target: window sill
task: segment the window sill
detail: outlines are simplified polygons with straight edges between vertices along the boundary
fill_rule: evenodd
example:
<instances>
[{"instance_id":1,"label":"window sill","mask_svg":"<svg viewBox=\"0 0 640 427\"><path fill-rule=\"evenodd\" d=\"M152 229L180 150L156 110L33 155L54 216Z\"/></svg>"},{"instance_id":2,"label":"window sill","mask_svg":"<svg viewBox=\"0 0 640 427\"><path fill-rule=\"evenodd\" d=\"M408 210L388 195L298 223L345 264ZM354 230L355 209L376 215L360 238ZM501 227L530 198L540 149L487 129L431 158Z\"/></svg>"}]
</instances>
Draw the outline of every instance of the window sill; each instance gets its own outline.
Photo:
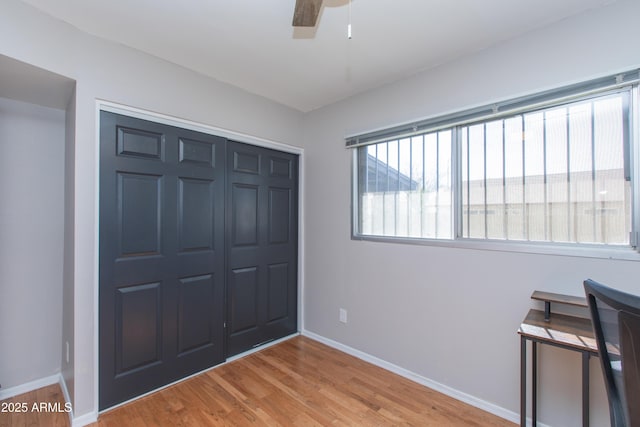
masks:
<instances>
[{"instance_id":1,"label":"window sill","mask_svg":"<svg viewBox=\"0 0 640 427\"><path fill-rule=\"evenodd\" d=\"M457 239L453 240L425 239L417 238L359 235L352 235L352 240L367 241L385 243L407 244L477 250L482 250L548 255L603 259L640 262L640 254L630 247L626 246L592 245L583 245L556 243L552 244L547 243L493 240Z\"/></svg>"}]
</instances>

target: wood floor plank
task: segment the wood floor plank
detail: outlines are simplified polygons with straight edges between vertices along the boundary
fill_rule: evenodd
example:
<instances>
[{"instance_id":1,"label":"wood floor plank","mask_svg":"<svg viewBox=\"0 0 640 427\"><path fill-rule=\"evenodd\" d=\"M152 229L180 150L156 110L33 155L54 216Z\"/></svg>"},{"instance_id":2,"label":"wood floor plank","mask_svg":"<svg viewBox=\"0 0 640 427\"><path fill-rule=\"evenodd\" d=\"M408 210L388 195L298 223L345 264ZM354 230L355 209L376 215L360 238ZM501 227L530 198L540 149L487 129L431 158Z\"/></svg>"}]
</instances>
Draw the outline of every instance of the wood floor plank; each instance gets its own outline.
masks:
<instances>
[{"instance_id":1,"label":"wood floor plank","mask_svg":"<svg viewBox=\"0 0 640 427\"><path fill-rule=\"evenodd\" d=\"M155 407L152 418L155 425L188 425L189 421L205 426L452 426L513 426L514 424L448 397L361 360L304 337L297 337L222 366L123 407L102 414L94 427L111 426L113 420L124 420L122 410L128 406L154 407L168 395L180 395L181 405L169 405L167 410Z\"/></svg>"},{"instance_id":2,"label":"wood floor plank","mask_svg":"<svg viewBox=\"0 0 640 427\"><path fill-rule=\"evenodd\" d=\"M101 414L92 427L154 427L195 426L199 427L298 426L394 426L449 426L506 427L514 424L456 400L416 383L305 337L297 337L221 366L162 390ZM0 427L29 426L69 426L68 414L36 414L20 417L0 415ZM64 403L58 385L15 398L36 402L47 401Z\"/></svg>"},{"instance_id":3,"label":"wood floor plank","mask_svg":"<svg viewBox=\"0 0 640 427\"><path fill-rule=\"evenodd\" d=\"M46 426L49 427L65 427L69 426L69 414L66 412L64 396L58 384L48 386L4 400L0 403L8 404L7 409L15 408L17 404L21 409L21 412L12 411L0 413L0 427Z\"/></svg>"}]
</instances>

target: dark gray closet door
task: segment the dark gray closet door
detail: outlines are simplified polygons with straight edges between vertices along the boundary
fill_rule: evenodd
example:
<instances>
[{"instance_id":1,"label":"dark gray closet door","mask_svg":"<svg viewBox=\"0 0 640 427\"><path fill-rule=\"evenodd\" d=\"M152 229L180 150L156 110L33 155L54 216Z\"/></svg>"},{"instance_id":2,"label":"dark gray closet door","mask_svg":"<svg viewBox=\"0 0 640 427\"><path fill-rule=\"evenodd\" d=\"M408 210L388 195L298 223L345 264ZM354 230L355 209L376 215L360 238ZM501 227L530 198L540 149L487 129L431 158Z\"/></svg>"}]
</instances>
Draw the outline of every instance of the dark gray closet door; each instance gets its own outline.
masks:
<instances>
[{"instance_id":1,"label":"dark gray closet door","mask_svg":"<svg viewBox=\"0 0 640 427\"><path fill-rule=\"evenodd\" d=\"M298 157L295 155L230 141L227 146L227 245L228 355L234 355L267 342L297 332L297 301Z\"/></svg>"},{"instance_id":2,"label":"dark gray closet door","mask_svg":"<svg viewBox=\"0 0 640 427\"><path fill-rule=\"evenodd\" d=\"M99 408L104 409L193 373L224 361L224 215L225 139L102 111L100 131L100 292Z\"/></svg>"}]
</instances>

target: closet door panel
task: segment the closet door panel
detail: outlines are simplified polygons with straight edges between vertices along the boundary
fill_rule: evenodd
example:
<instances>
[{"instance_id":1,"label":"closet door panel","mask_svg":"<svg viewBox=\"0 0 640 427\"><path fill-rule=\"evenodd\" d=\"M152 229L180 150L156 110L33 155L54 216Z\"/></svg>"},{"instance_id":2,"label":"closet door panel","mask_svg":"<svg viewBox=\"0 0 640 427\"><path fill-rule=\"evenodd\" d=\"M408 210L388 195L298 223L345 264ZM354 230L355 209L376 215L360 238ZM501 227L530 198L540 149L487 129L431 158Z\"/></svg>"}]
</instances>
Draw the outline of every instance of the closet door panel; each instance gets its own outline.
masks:
<instances>
[{"instance_id":1,"label":"closet door panel","mask_svg":"<svg viewBox=\"0 0 640 427\"><path fill-rule=\"evenodd\" d=\"M228 355L234 355L297 331L297 156L268 149L230 141L227 146L228 160L227 187L227 273L229 278L228 289Z\"/></svg>"},{"instance_id":2,"label":"closet door panel","mask_svg":"<svg viewBox=\"0 0 640 427\"><path fill-rule=\"evenodd\" d=\"M216 159L225 158L225 139L102 111L100 127L100 223L99 406L101 410L162 386L190 374L218 364L224 360L224 275L224 162L216 164Z\"/></svg>"}]
</instances>

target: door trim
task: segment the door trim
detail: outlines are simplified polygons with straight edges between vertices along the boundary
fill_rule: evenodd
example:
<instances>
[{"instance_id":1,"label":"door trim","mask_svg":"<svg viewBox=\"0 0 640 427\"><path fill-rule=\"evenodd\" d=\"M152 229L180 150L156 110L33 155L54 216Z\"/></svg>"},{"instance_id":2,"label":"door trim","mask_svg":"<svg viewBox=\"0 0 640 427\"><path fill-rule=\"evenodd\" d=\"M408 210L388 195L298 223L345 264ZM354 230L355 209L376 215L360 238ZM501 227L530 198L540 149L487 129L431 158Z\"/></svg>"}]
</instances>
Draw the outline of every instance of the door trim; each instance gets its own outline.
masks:
<instances>
[{"instance_id":1,"label":"door trim","mask_svg":"<svg viewBox=\"0 0 640 427\"><path fill-rule=\"evenodd\" d=\"M305 330L304 319L304 272L305 258L304 243L305 239L304 230L305 218L304 211L305 165L304 148L267 139L176 117L121 104L101 99L96 99L95 118L95 141L96 153L94 161L95 184L94 191L94 203L95 207L94 230L95 243L94 247L93 308L93 347L94 409L97 418L99 403L99 237L100 225L99 210L100 188L100 112L105 111L204 133L231 139L260 147L268 148L298 155L298 281L297 304L298 308L297 333Z\"/></svg>"}]
</instances>

